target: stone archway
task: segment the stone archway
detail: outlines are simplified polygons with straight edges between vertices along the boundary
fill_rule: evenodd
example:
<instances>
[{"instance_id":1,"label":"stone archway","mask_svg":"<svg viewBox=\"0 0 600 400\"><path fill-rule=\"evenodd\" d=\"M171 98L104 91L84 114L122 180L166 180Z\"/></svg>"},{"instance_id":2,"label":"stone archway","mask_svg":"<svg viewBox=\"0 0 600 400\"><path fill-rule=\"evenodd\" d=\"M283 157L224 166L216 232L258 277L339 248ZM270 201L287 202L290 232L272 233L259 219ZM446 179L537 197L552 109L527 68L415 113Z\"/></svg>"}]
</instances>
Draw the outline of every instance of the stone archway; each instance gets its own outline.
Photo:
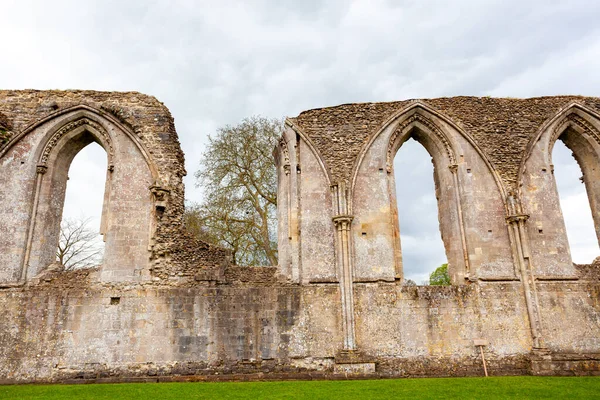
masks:
<instances>
[{"instance_id":1,"label":"stone archway","mask_svg":"<svg viewBox=\"0 0 600 400\"><path fill-rule=\"evenodd\" d=\"M155 171L139 144L125 129L87 107L66 111L34 126L3 152L3 180L13 182L16 219L7 214L0 215L0 222L13 227L14 237L6 239L3 245L12 250L0 256L0 262L5 262L10 266L2 280L23 282L39 273L54 262L63 208L68 170L72 160L79 151L92 142L98 143L107 152L108 166L102 220L102 232L105 236L105 257L100 272L100 279L106 281L139 281L149 278L150 251L149 246L156 224L156 196L152 190L156 188Z\"/></svg>"},{"instance_id":2,"label":"stone archway","mask_svg":"<svg viewBox=\"0 0 600 400\"><path fill-rule=\"evenodd\" d=\"M550 124L543 128L532 143L520 169L519 197L524 213L529 216L526 227L534 276L540 279L548 279L575 278L576 274L571 257L563 215L560 206L559 197L553 172L552 151L557 140L561 140L571 150L583 173L583 178L591 208L597 237L600 241L600 167L600 121L593 115L579 105L572 105L555 117Z\"/></svg>"},{"instance_id":3,"label":"stone archway","mask_svg":"<svg viewBox=\"0 0 600 400\"><path fill-rule=\"evenodd\" d=\"M453 284L463 284L466 280L485 279L516 279L515 265L511 251L511 238L505 221L506 209L502 191L489 164L470 139L439 115L425 106L418 104L401 111L387 122L365 147L354 170L352 193L353 232L356 281L394 280L403 278L402 257L399 239L399 224L396 211L395 185L392 165L395 154L405 141L412 137L426 148L434 164L437 189L440 228ZM464 207L477 202L481 207Z\"/></svg>"}]
</instances>

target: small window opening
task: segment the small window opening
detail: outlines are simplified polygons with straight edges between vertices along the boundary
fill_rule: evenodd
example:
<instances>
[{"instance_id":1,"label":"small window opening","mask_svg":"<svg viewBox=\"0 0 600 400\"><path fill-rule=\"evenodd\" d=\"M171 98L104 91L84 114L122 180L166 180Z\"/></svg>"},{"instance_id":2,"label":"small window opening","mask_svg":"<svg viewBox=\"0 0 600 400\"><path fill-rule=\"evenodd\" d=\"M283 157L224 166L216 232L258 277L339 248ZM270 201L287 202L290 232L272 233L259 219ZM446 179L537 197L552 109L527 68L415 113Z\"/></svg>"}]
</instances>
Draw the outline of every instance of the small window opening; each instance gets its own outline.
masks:
<instances>
[{"instance_id":1,"label":"small window opening","mask_svg":"<svg viewBox=\"0 0 600 400\"><path fill-rule=\"evenodd\" d=\"M541 234L543 234L543 229L538 229L538 233Z\"/></svg>"},{"instance_id":2,"label":"small window opening","mask_svg":"<svg viewBox=\"0 0 600 400\"><path fill-rule=\"evenodd\" d=\"M111 297L110 300L110 305L116 305L120 304L120 297Z\"/></svg>"}]
</instances>

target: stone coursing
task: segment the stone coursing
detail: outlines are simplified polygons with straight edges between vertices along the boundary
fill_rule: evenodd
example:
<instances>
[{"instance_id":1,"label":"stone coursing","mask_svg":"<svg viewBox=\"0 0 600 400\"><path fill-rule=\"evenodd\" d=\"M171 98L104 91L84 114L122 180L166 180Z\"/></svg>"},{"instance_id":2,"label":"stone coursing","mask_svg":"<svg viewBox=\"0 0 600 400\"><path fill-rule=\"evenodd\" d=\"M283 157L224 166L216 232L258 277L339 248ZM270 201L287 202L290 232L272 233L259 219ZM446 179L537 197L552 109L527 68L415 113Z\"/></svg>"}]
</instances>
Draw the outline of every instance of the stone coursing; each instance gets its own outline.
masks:
<instances>
[{"instance_id":1,"label":"stone coursing","mask_svg":"<svg viewBox=\"0 0 600 400\"><path fill-rule=\"evenodd\" d=\"M544 123L557 114L559 110L574 102L584 105L593 110L600 111L600 98L573 96L553 96L526 99L479 97L456 97L402 101L382 103L370 103L348 104L332 107L309 110L292 119L308 136L322 156L330 172L333 181L349 181L353 166L361 150L373 135L379 131L388 118L417 101L429 106L449 119L469 135L484 152L501 177L508 190L514 190L517 180L518 169L529 143Z\"/></svg>"},{"instance_id":2,"label":"stone coursing","mask_svg":"<svg viewBox=\"0 0 600 400\"><path fill-rule=\"evenodd\" d=\"M8 119L3 113L0 113L0 127L5 130L9 130L10 126Z\"/></svg>"},{"instance_id":3,"label":"stone coursing","mask_svg":"<svg viewBox=\"0 0 600 400\"><path fill-rule=\"evenodd\" d=\"M335 315L339 312L338 291L330 285L298 286L278 282L262 283L256 272L242 272L247 281L198 282L193 286L167 286L94 283L94 269L85 271L66 271L53 273L23 288L0 290L0 305L5 311L0 327L0 383L49 382L81 383L100 382L297 379L324 379L453 376L483 376L483 369L478 349L473 346L473 337L483 337L490 341L485 350L488 370L493 376L532 374L577 375L597 373L600 354L589 352L530 355L516 344L527 340L526 321L520 321L522 301L512 293L511 285L488 285L477 288L405 287L398 285L361 285L358 289L358 323L369 335L362 342L368 350L359 359L375 364L375 371L342 373L335 364L357 357L335 351L340 327ZM598 295L593 296L579 305L594 318L598 315ZM552 289L554 301L577 301L577 296ZM549 328L557 329L561 326L550 322Z\"/></svg>"},{"instance_id":4,"label":"stone coursing","mask_svg":"<svg viewBox=\"0 0 600 400\"><path fill-rule=\"evenodd\" d=\"M333 182L344 181L349 181L352 168L360 151L368 142L371 136L375 134L386 120L397 111L409 105L411 101L398 101L400 102L348 104L327 108L315 109L303 112L297 117L292 119L308 136L313 143L325 162Z\"/></svg>"}]
</instances>

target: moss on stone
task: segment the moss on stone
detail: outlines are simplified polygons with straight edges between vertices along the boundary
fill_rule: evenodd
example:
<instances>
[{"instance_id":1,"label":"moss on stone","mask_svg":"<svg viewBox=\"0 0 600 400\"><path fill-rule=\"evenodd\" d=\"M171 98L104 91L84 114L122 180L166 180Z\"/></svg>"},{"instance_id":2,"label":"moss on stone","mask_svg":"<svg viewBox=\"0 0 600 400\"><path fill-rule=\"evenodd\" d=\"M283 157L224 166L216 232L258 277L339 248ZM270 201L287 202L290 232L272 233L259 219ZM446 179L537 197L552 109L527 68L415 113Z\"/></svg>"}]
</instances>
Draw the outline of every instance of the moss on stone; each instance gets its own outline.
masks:
<instances>
[{"instance_id":1,"label":"moss on stone","mask_svg":"<svg viewBox=\"0 0 600 400\"><path fill-rule=\"evenodd\" d=\"M0 128L0 145L3 145L9 141L10 137L10 136L7 130L1 127Z\"/></svg>"}]
</instances>

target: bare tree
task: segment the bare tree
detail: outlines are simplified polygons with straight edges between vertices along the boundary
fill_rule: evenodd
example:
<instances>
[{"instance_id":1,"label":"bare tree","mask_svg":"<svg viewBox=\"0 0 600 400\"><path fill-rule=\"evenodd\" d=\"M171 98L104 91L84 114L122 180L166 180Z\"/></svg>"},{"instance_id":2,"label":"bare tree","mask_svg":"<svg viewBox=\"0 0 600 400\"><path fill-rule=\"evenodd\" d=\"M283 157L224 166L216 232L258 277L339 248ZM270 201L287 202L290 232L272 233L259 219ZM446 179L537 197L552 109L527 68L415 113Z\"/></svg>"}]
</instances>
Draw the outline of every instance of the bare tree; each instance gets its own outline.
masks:
<instances>
[{"instance_id":1,"label":"bare tree","mask_svg":"<svg viewBox=\"0 0 600 400\"><path fill-rule=\"evenodd\" d=\"M201 229L197 229L200 238L230 249L234 252L234 261L239 265L277 265L276 224L276 171L272 154L273 149L282 132L282 121L255 116L244 120L236 126L227 126L219 129L216 137L209 137L209 144L200 162L200 169L196 172L197 184L204 188L204 200L199 204L188 208L188 218L191 212L198 219ZM189 219L186 226L190 227Z\"/></svg>"},{"instance_id":2,"label":"bare tree","mask_svg":"<svg viewBox=\"0 0 600 400\"><path fill-rule=\"evenodd\" d=\"M102 262L103 252L103 246L98 242L99 234L90 229L88 225L91 221L91 218L70 219L65 218L61 224L59 244L57 250L57 262L65 267L67 270L72 269L89 267L97 265Z\"/></svg>"},{"instance_id":3,"label":"bare tree","mask_svg":"<svg viewBox=\"0 0 600 400\"><path fill-rule=\"evenodd\" d=\"M202 204L193 203L186 205L184 216L184 223L187 230L199 239L210 243L214 243L231 250L234 264L239 265L263 265L269 262L266 258L261 244L257 242L249 232L257 229L247 220L238 218L235 203L223 202L207 202Z\"/></svg>"}]
</instances>

